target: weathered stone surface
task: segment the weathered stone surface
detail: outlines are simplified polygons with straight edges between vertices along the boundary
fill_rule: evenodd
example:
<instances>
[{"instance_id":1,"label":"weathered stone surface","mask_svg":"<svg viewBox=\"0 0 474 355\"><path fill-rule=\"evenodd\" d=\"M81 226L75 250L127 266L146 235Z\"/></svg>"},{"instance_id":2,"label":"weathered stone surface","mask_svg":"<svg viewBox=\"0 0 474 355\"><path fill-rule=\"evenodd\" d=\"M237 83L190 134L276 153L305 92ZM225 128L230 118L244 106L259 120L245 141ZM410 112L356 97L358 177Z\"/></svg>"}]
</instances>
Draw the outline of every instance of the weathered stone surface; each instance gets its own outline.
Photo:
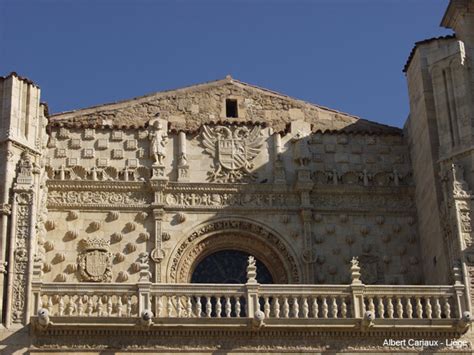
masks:
<instances>
[{"instance_id":1,"label":"weathered stone surface","mask_svg":"<svg viewBox=\"0 0 474 355\"><path fill-rule=\"evenodd\" d=\"M470 32L474 10L462 1L453 1L442 23L455 27L457 37L418 42L406 67L411 112L404 131L327 109L228 78L209 83L48 117L39 103L39 88L14 74L1 79L0 126L5 134L0 138L1 210L0 217L0 285L3 329L0 334L4 351L102 351L113 346L125 351L202 352L228 351L316 351L391 352L423 349L419 346L384 345L384 340L409 338L474 340L468 313L474 298L474 260L471 209L474 163L471 131L474 108L471 84L472 40ZM217 258L199 276L229 278L235 268L231 253L245 253L244 279L235 284L191 282L206 259L221 252L231 252L220 265ZM20 110L19 92L29 96L29 110ZM434 350L471 350L470 342L457 349L445 345ZM275 285L258 283L266 271ZM226 99L236 104L236 112L226 112Z\"/></svg>"}]
</instances>

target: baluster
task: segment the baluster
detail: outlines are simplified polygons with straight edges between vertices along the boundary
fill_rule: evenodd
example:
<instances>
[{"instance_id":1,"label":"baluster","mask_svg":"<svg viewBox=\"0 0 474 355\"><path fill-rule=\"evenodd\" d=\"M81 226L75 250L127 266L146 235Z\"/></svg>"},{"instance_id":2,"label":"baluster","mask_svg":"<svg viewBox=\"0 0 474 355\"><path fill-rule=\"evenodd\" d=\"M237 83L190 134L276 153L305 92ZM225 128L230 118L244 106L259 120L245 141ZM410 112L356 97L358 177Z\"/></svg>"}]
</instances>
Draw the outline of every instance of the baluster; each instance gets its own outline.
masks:
<instances>
[{"instance_id":1,"label":"baluster","mask_svg":"<svg viewBox=\"0 0 474 355\"><path fill-rule=\"evenodd\" d=\"M131 317L132 311L132 303L131 296L127 296L127 302L126 311L127 317Z\"/></svg>"},{"instance_id":2,"label":"baluster","mask_svg":"<svg viewBox=\"0 0 474 355\"><path fill-rule=\"evenodd\" d=\"M211 317L212 311L211 296L206 296L206 317Z\"/></svg>"},{"instance_id":3,"label":"baluster","mask_svg":"<svg viewBox=\"0 0 474 355\"><path fill-rule=\"evenodd\" d=\"M97 312L99 317L102 316L103 316L104 310L102 296L101 294L100 296L98 296L97 308L98 312Z\"/></svg>"},{"instance_id":4,"label":"baluster","mask_svg":"<svg viewBox=\"0 0 474 355\"><path fill-rule=\"evenodd\" d=\"M225 314L227 318L230 318L231 316L232 306L231 308L230 296L226 296L225 299Z\"/></svg>"},{"instance_id":5,"label":"baluster","mask_svg":"<svg viewBox=\"0 0 474 355\"><path fill-rule=\"evenodd\" d=\"M369 297L368 300L368 305L367 307L368 311L374 312L375 315L375 306L373 301L373 297Z\"/></svg>"},{"instance_id":6,"label":"baluster","mask_svg":"<svg viewBox=\"0 0 474 355\"><path fill-rule=\"evenodd\" d=\"M87 303L87 308L86 310L87 316L91 317L94 311L93 296L88 296Z\"/></svg>"},{"instance_id":7,"label":"baluster","mask_svg":"<svg viewBox=\"0 0 474 355\"><path fill-rule=\"evenodd\" d=\"M53 309L52 296L48 296L47 304L47 308L50 315L51 314L52 316L53 312Z\"/></svg>"},{"instance_id":8,"label":"baluster","mask_svg":"<svg viewBox=\"0 0 474 355\"><path fill-rule=\"evenodd\" d=\"M73 300L73 296L72 295L68 297L70 298L69 299L68 304L66 310L67 315L73 315L75 311L75 304Z\"/></svg>"},{"instance_id":9,"label":"baluster","mask_svg":"<svg viewBox=\"0 0 474 355\"><path fill-rule=\"evenodd\" d=\"M398 319L399 318L403 318L403 307L400 296L396 298L397 302L396 309Z\"/></svg>"},{"instance_id":10,"label":"baluster","mask_svg":"<svg viewBox=\"0 0 474 355\"><path fill-rule=\"evenodd\" d=\"M239 318L241 314L241 309L240 296L238 296L234 299L236 299L235 308L236 317Z\"/></svg>"},{"instance_id":11,"label":"baluster","mask_svg":"<svg viewBox=\"0 0 474 355\"><path fill-rule=\"evenodd\" d=\"M283 317L285 318L289 318L289 307L288 298L287 296L283 296L283 302L284 300L283 307Z\"/></svg>"},{"instance_id":12,"label":"baluster","mask_svg":"<svg viewBox=\"0 0 474 355\"><path fill-rule=\"evenodd\" d=\"M318 308L318 300L317 296L316 296L312 298L312 314L311 312L312 318L318 318L319 309Z\"/></svg>"},{"instance_id":13,"label":"baluster","mask_svg":"<svg viewBox=\"0 0 474 355\"><path fill-rule=\"evenodd\" d=\"M175 296L176 300L177 316L179 318L183 317L182 316L182 306L181 299L182 301L182 296L178 295Z\"/></svg>"},{"instance_id":14,"label":"baluster","mask_svg":"<svg viewBox=\"0 0 474 355\"><path fill-rule=\"evenodd\" d=\"M378 303L378 307L377 305L378 311L378 317L382 319L384 318L385 310L384 308L383 297L377 297Z\"/></svg>"},{"instance_id":15,"label":"baluster","mask_svg":"<svg viewBox=\"0 0 474 355\"><path fill-rule=\"evenodd\" d=\"M416 298L416 310L417 318L422 318L423 314L423 311L420 297L418 295Z\"/></svg>"},{"instance_id":16,"label":"baluster","mask_svg":"<svg viewBox=\"0 0 474 355\"><path fill-rule=\"evenodd\" d=\"M276 296L275 295L273 302L273 313L275 318L280 318L280 309L279 298Z\"/></svg>"},{"instance_id":17,"label":"baluster","mask_svg":"<svg viewBox=\"0 0 474 355\"><path fill-rule=\"evenodd\" d=\"M58 314L59 316L63 316L64 314L64 303L63 296L59 296L58 307Z\"/></svg>"},{"instance_id":18,"label":"baluster","mask_svg":"<svg viewBox=\"0 0 474 355\"><path fill-rule=\"evenodd\" d=\"M346 299L343 295L341 298L341 314L342 318L347 318L347 308Z\"/></svg>"},{"instance_id":19,"label":"baluster","mask_svg":"<svg viewBox=\"0 0 474 355\"><path fill-rule=\"evenodd\" d=\"M394 314L394 309L392 301L392 297L388 296L387 297L387 315L389 319L392 319Z\"/></svg>"},{"instance_id":20,"label":"baluster","mask_svg":"<svg viewBox=\"0 0 474 355\"><path fill-rule=\"evenodd\" d=\"M190 318L192 317L192 305L191 296L186 296L187 299L186 314L187 317Z\"/></svg>"},{"instance_id":21,"label":"baluster","mask_svg":"<svg viewBox=\"0 0 474 355\"><path fill-rule=\"evenodd\" d=\"M443 297L443 307L444 313L446 318L449 319L451 318L451 307L449 302L449 298L445 297Z\"/></svg>"},{"instance_id":22,"label":"baluster","mask_svg":"<svg viewBox=\"0 0 474 355\"><path fill-rule=\"evenodd\" d=\"M202 307L201 300L201 296L197 296L196 299L196 317L201 318L202 314Z\"/></svg>"},{"instance_id":23,"label":"baluster","mask_svg":"<svg viewBox=\"0 0 474 355\"><path fill-rule=\"evenodd\" d=\"M108 296L107 305L107 314L108 316L112 316L113 312L112 295L110 295Z\"/></svg>"},{"instance_id":24,"label":"baluster","mask_svg":"<svg viewBox=\"0 0 474 355\"><path fill-rule=\"evenodd\" d=\"M216 314L217 318L221 318L222 308L221 300L221 296L216 296Z\"/></svg>"},{"instance_id":25,"label":"baluster","mask_svg":"<svg viewBox=\"0 0 474 355\"><path fill-rule=\"evenodd\" d=\"M328 318L328 306L326 296L323 296L322 299L322 314L323 318Z\"/></svg>"},{"instance_id":26,"label":"baluster","mask_svg":"<svg viewBox=\"0 0 474 355\"><path fill-rule=\"evenodd\" d=\"M299 318L299 301L297 296L293 297L292 312L292 316L295 318Z\"/></svg>"},{"instance_id":27,"label":"baluster","mask_svg":"<svg viewBox=\"0 0 474 355\"><path fill-rule=\"evenodd\" d=\"M84 306L82 296L78 296L77 300L77 304L78 316L83 316L84 314Z\"/></svg>"},{"instance_id":28,"label":"baluster","mask_svg":"<svg viewBox=\"0 0 474 355\"><path fill-rule=\"evenodd\" d=\"M168 295L170 296L167 296L167 315L168 317L172 317L173 315L173 309L172 300L173 296L172 295Z\"/></svg>"},{"instance_id":29,"label":"baluster","mask_svg":"<svg viewBox=\"0 0 474 355\"><path fill-rule=\"evenodd\" d=\"M303 318L308 318L309 312L309 308L308 303L306 295L304 298L303 296L303 304L302 306Z\"/></svg>"},{"instance_id":30,"label":"baluster","mask_svg":"<svg viewBox=\"0 0 474 355\"><path fill-rule=\"evenodd\" d=\"M163 315L164 308L162 299L163 295L158 295L157 298L157 315L158 317L162 317Z\"/></svg>"},{"instance_id":31,"label":"baluster","mask_svg":"<svg viewBox=\"0 0 474 355\"><path fill-rule=\"evenodd\" d=\"M267 318L267 320L270 316L270 307L269 298L270 297L266 296L264 298L264 310L265 318Z\"/></svg>"},{"instance_id":32,"label":"baluster","mask_svg":"<svg viewBox=\"0 0 474 355\"><path fill-rule=\"evenodd\" d=\"M333 318L337 318L338 312L338 307L336 299L336 297L332 296L331 299L331 317Z\"/></svg>"},{"instance_id":33,"label":"baluster","mask_svg":"<svg viewBox=\"0 0 474 355\"><path fill-rule=\"evenodd\" d=\"M437 318L441 318L441 307L439 299L439 297L435 297L434 314L436 319Z\"/></svg>"},{"instance_id":34,"label":"baluster","mask_svg":"<svg viewBox=\"0 0 474 355\"><path fill-rule=\"evenodd\" d=\"M413 308L411 303L411 299L408 295L408 297L406 297L406 308L407 318L412 319L413 317Z\"/></svg>"},{"instance_id":35,"label":"baluster","mask_svg":"<svg viewBox=\"0 0 474 355\"><path fill-rule=\"evenodd\" d=\"M116 296L117 298L117 317L122 317L123 315L123 309L122 296L118 295Z\"/></svg>"},{"instance_id":36,"label":"baluster","mask_svg":"<svg viewBox=\"0 0 474 355\"><path fill-rule=\"evenodd\" d=\"M426 315L428 319L431 319L432 317L432 305L431 307L430 297L426 297L425 299L426 305L425 304Z\"/></svg>"}]
</instances>

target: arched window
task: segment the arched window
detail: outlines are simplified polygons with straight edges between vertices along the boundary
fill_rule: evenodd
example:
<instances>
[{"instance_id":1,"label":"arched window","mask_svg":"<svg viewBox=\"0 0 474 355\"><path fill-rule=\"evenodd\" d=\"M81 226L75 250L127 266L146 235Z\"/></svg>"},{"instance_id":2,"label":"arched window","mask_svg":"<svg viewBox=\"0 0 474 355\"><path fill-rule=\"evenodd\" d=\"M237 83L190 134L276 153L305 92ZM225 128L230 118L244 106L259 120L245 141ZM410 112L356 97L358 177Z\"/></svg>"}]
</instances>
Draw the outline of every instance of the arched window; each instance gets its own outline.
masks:
<instances>
[{"instance_id":1,"label":"arched window","mask_svg":"<svg viewBox=\"0 0 474 355\"><path fill-rule=\"evenodd\" d=\"M197 265L192 274L191 283L206 283L229 284L245 284L247 281L246 269L247 267L248 253L236 250L221 250L204 257ZM256 260L257 272L257 282L265 284L269 284L273 283L273 278L267 267L259 260Z\"/></svg>"}]
</instances>

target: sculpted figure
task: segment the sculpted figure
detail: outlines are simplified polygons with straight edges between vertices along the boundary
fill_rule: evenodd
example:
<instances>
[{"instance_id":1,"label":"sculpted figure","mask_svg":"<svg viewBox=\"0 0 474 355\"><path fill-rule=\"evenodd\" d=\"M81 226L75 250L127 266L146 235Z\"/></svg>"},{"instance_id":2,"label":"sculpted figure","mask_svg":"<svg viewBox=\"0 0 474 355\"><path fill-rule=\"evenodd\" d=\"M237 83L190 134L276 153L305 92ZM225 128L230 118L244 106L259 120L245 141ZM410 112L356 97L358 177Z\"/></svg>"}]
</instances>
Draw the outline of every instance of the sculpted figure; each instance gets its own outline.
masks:
<instances>
[{"instance_id":1,"label":"sculpted figure","mask_svg":"<svg viewBox=\"0 0 474 355\"><path fill-rule=\"evenodd\" d=\"M149 138L151 142L150 145L150 155L153 159L155 163L159 165L163 165L164 160L166 153L165 145L167 137L167 134L163 128L161 121L156 121L153 125L155 131L149 133Z\"/></svg>"}]
</instances>

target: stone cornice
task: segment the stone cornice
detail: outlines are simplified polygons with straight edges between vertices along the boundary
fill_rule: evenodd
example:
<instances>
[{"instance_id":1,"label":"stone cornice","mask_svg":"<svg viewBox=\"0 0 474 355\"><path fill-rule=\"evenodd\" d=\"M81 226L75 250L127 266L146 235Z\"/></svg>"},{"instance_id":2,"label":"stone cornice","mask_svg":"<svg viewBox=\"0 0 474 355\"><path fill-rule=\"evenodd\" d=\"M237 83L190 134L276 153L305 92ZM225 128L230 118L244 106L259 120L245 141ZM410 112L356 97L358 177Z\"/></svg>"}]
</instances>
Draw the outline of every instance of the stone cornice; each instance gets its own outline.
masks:
<instances>
[{"instance_id":1,"label":"stone cornice","mask_svg":"<svg viewBox=\"0 0 474 355\"><path fill-rule=\"evenodd\" d=\"M48 180L47 185L48 189L53 190L75 190L80 191L84 190L101 191L126 191L149 190L149 185L145 182L136 182L114 181L94 181L90 180L86 181L72 180Z\"/></svg>"},{"instance_id":2,"label":"stone cornice","mask_svg":"<svg viewBox=\"0 0 474 355\"><path fill-rule=\"evenodd\" d=\"M251 330L251 319L247 318L218 319L214 318L187 319L183 318L165 318L148 328L144 329L139 325L140 321L138 317L126 317L122 318L106 317L50 317L52 323L44 330L37 326L39 317L33 316L31 320L34 332L40 336L61 336L74 337L86 335L100 335L103 343L107 343L108 336L134 336L140 341L150 337L155 338L168 337L225 337L229 336L244 337L260 337L268 339L274 337L313 337L317 338L326 337L335 339L359 337L386 337L395 338L401 336L423 337L434 339L438 337L457 337L461 334L455 330L455 321L442 319L421 320L417 319L377 319L373 327L367 330L358 330L359 319L298 319L286 318L266 320L265 328L258 330Z\"/></svg>"}]
</instances>

